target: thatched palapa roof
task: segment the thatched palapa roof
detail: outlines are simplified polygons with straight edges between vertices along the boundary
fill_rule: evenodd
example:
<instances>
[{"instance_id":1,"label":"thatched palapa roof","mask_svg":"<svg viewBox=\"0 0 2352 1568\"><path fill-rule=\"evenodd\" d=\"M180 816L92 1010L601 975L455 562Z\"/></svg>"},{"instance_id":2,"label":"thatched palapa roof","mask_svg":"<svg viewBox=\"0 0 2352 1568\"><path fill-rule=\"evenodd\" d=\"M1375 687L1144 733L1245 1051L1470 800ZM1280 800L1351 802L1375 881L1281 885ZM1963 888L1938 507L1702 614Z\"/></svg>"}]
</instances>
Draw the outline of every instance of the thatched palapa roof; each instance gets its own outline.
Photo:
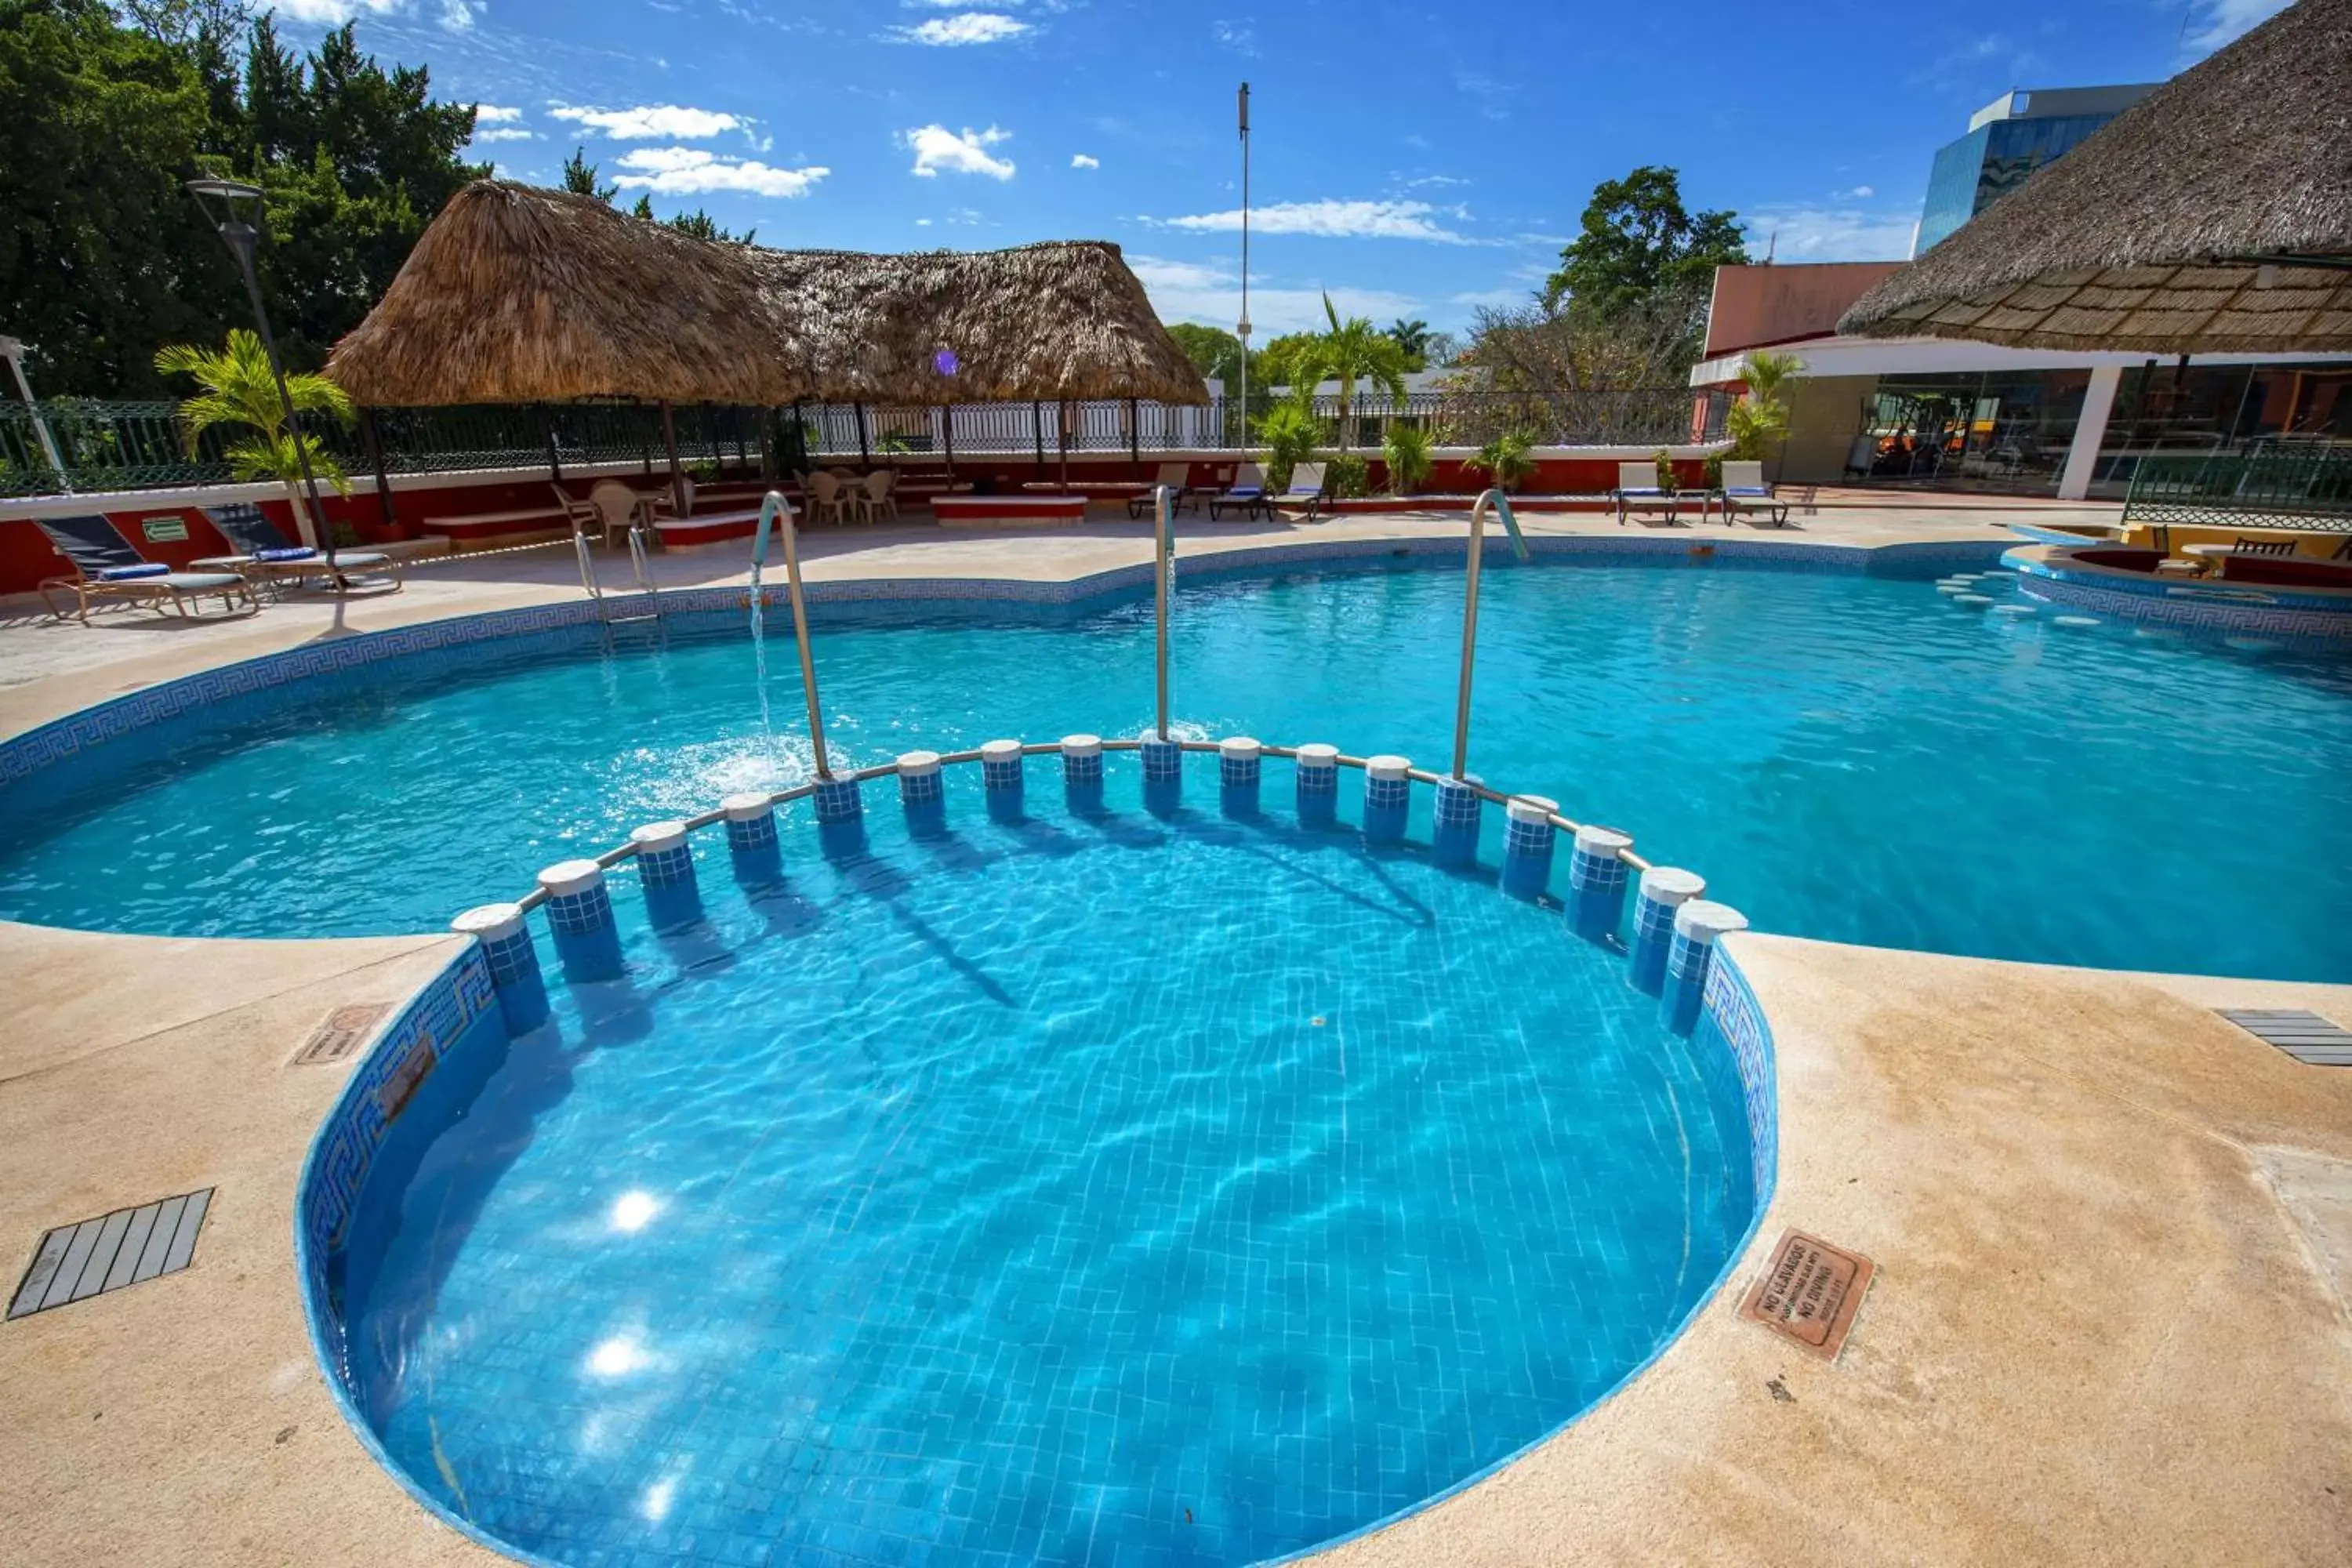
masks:
<instances>
[{"instance_id":1,"label":"thatched palapa roof","mask_svg":"<svg viewBox=\"0 0 2352 1568\"><path fill-rule=\"evenodd\" d=\"M1936 336L2032 347L2174 354L2352 351L2352 0L2303 0L2142 100L1857 301L1838 322L1842 333L1879 337Z\"/></svg>"},{"instance_id":2,"label":"thatched palapa roof","mask_svg":"<svg viewBox=\"0 0 2352 1568\"><path fill-rule=\"evenodd\" d=\"M601 395L772 406L806 399L919 404L1135 396L1183 405L1206 402L1203 380L1165 330L1114 244L1062 241L991 252L893 255L779 250L694 239L589 197L487 180L463 189L426 229L382 301L332 352L326 373L363 405L561 401ZM956 356L953 375L937 368L941 349Z\"/></svg>"}]
</instances>

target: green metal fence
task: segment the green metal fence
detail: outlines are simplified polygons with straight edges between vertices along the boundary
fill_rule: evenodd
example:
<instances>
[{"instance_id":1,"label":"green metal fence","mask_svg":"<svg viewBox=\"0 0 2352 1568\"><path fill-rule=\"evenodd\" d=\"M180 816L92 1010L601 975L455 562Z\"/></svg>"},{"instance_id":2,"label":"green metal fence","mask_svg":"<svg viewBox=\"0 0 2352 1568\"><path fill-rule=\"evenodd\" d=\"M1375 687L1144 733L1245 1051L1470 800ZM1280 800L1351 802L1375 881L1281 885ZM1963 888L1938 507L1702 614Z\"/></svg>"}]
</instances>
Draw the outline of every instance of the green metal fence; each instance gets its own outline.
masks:
<instances>
[{"instance_id":1,"label":"green metal fence","mask_svg":"<svg viewBox=\"0 0 2352 1568\"><path fill-rule=\"evenodd\" d=\"M2140 458L2126 500L2125 521L2163 527L2206 526L2288 526L2316 531L2352 531L2352 442L2278 441L2208 454L2153 455Z\"/></svg>"}]
</instances>

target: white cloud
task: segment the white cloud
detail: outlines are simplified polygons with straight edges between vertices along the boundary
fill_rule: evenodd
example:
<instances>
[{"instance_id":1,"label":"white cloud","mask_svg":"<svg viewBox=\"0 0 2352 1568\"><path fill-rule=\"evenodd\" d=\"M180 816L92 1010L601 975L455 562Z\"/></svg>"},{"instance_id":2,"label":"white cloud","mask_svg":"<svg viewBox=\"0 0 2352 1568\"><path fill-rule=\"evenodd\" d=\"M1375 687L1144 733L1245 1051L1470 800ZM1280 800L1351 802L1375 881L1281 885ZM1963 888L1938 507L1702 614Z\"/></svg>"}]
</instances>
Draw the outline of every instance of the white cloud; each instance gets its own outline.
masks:
<instances>
[{"instance_id":1,"label":"white cloud","mask_svg":"<svg viewBox=\"0 0 2352 1568\"><path fill-rule=\"evenodd\" d=\"M614 140L698 139L745 127L745 121L732 113L672 105L646 106L609 110L553 104L548 111L553 118L583 125Z\"/></svg>"},{"instance_id":2,"label":"white cloud","mask_svg":"<svg viewBox=\"0 0 2352 1568\"><path fill-rule=\"evenodd\" d=\"M1072 154L1070 168L1076 169L1096 170L1101 167L1099 159L1082 153Z\"/></svg>"},{"instance_id":3,"label":"white cloud","mask_svg":"<svg viewBox=\"0 0 2352 1568\"><path fill-rule=\"evenodd\" d=\"M1769 247L1778 259L1820 261L1901 259L1908 256L1916 221L1915 213L1885 214L1848 207L1755 208L1741 216L1750 253L1760 258Z\"/></svg>"},{"instance_id":4,"label":"white cloud","mask_svg":"<svg viewBox=\"0 0 2352 1568\"><path fill-rule=\"evenodd\" d=\"M278 0L276 8L284 17L297 22L323 26L338 26L359 16L384 16L404 8L408 0Z\"/></svg>"},{"instance_id":5,"label":"white cloud","mask_svg":"<svg viewBox=\"0 0 2352 1568\"><path fill-rule=\"evenodd\" d=\"M821 165L784 170L754 160L720 157L700 148L671 146L631 149L619 159L614 182L619 186L677 195L719 192L743 192L765 196L799 197L831 172Z\"/></svg>"},{"instance_id":6,"label":"white cloud","mask_svg":"<svg viewBox=\"0 0 2352 1568\"><path fill-rule=\"evenodd\" d=\"M1029 24L998 13L971 12L950 16L928 20L914 26L891 29L891 36L900 41L937 47L957 47L988 44L1017 37L1031 30Z\"/></svg>"},{"instance_id":7,"label":"white cloud","mask_svg":"<svg viewBox=\"0 0 2352 1568\"><path fill-rule=\"evenodd\" d=\"M979 174L1003 181L1013 179L1016 166L1011 159L993 156L985 150L1010 139L1010 133L992 125L977 132L967 127L960 135L937 123L904 132L900 140L916 153L911 172L920 177L934 177L940 172Z\"/></svg>"},{"instance_id":8,"label":"white cloud","mask_svg":"<svg viewBox=\"0 0 2352 1568\"><path fill-rule=\"evenodd\" d=\"M2185 40L2189 46L2200 51L2210 51L2227 44L2284 8L2291 0L2204 0L2196 7L2201 14L2201 20Z\"/></svg>"},{"instance_id":9,"label":"white cloud","mask_svg":"<svg viewBox=\"0 0 2352 1568\"><path fill-rule=\"evenodd\" d=\"M523 117L523 110L517 107L493 105L485 103L476 105L477 124L495 124L520 121Z\"/></svg>"},{"instance_id":10,"label":"white cloud","mask_svg":"<svg viewBox=\"0 0 2352 1568\"><path fill-rule=\"evenodd\" d=\"M439 25L446 31L460 33L470 31L478 16L485 7L475 0L443 0Z\"/></svg>"},{"instance_id":11,"label":"white cloud","mask_svg":"<svg viewBox=\"0 0 2352 1568\"><path fill-rule=\"evenodd\" d=\"M537 133L527 129L509 127L477 131L472 139L473 143L529 141L540 139Z\"/></svg>"},{"instance_id":12,"label":"white cloud","mask_svg":"<svg viewBox=\"0 0 2352 1568\"><path fill-rule=\"evenodd\" d=\"M1220 19L1213 21L1211 26L1212 36L1216 43L1238 53L1254 56L1256 52L1254 25L1247 21L1237 23Z\"/></svg>"},{"instance_id":13,"label":"white cloud","mask_svg":"<svg viewBox=\"0 0 2352 1568\"><path fill-rule=\"evenodd\" d=\"M1162 321L1192 321L1231 331L1238 319L1241 302L1237 274L1223 267L1137 256L1127 258ZM1249 301L1255 343L1286 332L1321 329L1326 325L1321 288L1262 288L1254 274ZM1344 316L1361 315L1381 320L1422 314L1423 308L1412 297L1387 290L1335 286L1328 290L1332 304Z\"/></svg>"},{"instance_id":14,"label":"white cloud","mask_svg":"<svg viewBox=\"0 0 2352 1568\"><path fill-rule=\"evenodd\" d=\"M1340 237L1408 238L1454 244L1478 243L1432 220L1442 210L1421 201L1326 200L1284 203L1252 209L1249 220L1254 232ZM1242 212L1238 209L1160 220L1168 226L1198 232L1236 232L1242 226Z\"/></svg>"}]
</instances>

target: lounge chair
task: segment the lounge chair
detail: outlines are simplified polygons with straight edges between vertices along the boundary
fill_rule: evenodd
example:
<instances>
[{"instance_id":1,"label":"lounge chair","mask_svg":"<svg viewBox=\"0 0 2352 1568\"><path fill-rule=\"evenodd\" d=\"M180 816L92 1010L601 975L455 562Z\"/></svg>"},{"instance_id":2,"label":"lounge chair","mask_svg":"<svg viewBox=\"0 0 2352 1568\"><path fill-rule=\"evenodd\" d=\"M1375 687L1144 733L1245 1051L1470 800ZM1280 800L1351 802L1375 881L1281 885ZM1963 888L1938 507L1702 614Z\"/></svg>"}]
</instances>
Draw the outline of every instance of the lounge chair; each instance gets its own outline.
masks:
<instances>
[{"instance_id":1,"label":"lounge chair","mask_svg":"<svg viewBox=\"0 0 2352 1568\"><path fill-rule=\"evenodd\" d=\"M1621 526L1624 524L1630 511L1661 510L1670 527L1675 522L1676 506L1675 493L1656 485L1656 468L1654 461L1619 462L1617 486L1612 493L1616 504L1617 521Z\"/></svg>"},{"instance_id":2,"label":"lounge chair","mask_svg":"<svg viewBox=\"0 0 2352 1568\"><path fill-rule=\"evenodd\" d=\"M1209 500L1210 518L1213 521L1219 520L1223 509L1239 507L1246 519L1258 514L1272 515L1261 468L1255 463L1244 463L1239 466L1234 482L1223 491L1212 496Z\"/></svg>"},{"instance_id":3,"label":"lounge chair","mask_svg":"<svg viewBox=\"0 0 2352 1568\"><path fill-rule=\"evenodd\" d=\"M2238 536L2233 539L2231 550L2234 553L2266 556L2291 556L2296 553L2297 542L2295 537L2275 538Z\"/></svg>"},{"instance_id":4,"label":"lounge chair","mask_svg":"<svg viewBox=\"0 0 2352 1568\"><path fill-rule=\"evenodd\" d=\"M1723 506L1727 526L1741 512L1768 515L1775 527L1787 525L1789 504L1776 497L1775 488L1764 480L1762 460L1727 460L1722 465L1722 479L1717 493Z\"/></svg>"},{"instance_id":5,"label":"lounge chair","mask_svg":"<svg viewBox=\"0 0 2352 1568\"><path fill-rule=\"evenodd\" d=\"M2332 562L2352 561L2352 537L2346 537L2326 559Z\"/></svg>"},{"instance_id":6,"label":"lounge chair","mask_svg":"<svg viewBox=\"0 0 2352 1568\"><path fill-rule=\"evenodd\" d=\"M1307 521L1314 521L1321 505L1330 498L1326 488L1324 463L1301 463L1294 466L1288 487L1279 497L1269 497L1268 509L1270 516L1276 505L1304 506Z\"/></svg>"},{"instance_id":7,"label":"lounge chair","mask_svg":"<svg viewBox=\"0 0 2352 1568\"><path fill-rule=\"evenodd\" d=\"M242 599L248 614L260 608L245 576L234 572L179 572L163 563L146 562L103 515L36 519L36 523L73 566L76 574L45 578L37 586L54 616L66 619L51 590L71 591L79 600L79 618L86 625L93 600L128 602L193 619L186 599L217 594L231 612Z\"/></svg>"},{"instance_id":8,"label":"lounge chair","mask_svg":"<svg viewBox=\"0 0 2352 1568\"><path fill-rule=\"evenodd\" d=\"M1174 492L1171 506L1173 513L1181 514L1189 498L1195 510L1199 510L1201 491L1189 484L1190 463L1179 461L1160 464L1154 485L1128 499L1128 510L1130 520L1139 520L1150 512L1154 503L1154 492L1159 486L1166 486Z\"/></svg>"},{"instance_id":9,"label":"lounge chair","mask_svg":"<svg viewBox=\"0 0 2352 1568\"><path fill-rule=\"evenodd\" d=\"M191 564L198 569L238 571L257 585L264 583L281 586L312 577L321 578L335 593L352 590L352 574L375 574L388 579L392 592L402 587L400 566L395 557L382 552L338 551L331 567L321 550L292 544L257 506L243 503L205 509L206 516L236 553L227 556L201 558Z\"/></svg>"}]
</instances>

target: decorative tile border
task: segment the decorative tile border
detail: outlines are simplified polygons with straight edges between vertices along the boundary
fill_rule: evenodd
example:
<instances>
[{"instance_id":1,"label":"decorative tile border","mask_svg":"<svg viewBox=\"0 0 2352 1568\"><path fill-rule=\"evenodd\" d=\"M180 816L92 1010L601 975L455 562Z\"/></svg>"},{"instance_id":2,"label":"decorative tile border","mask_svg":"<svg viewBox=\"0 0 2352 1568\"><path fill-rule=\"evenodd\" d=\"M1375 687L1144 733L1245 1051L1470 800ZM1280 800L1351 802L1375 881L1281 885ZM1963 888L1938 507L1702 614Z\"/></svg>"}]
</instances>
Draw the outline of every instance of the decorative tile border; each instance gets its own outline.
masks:
<instances>
[{"instance_id":1,"label":"decorative tile border","mask_svg":"<svg viewBox=\"0 0 2352 1568\"><path fill-rule=\"evenodd\" d=\"M2001 563L2018 572L2020 592L2044 601L2128 619L2219 631L2305 638L2338 647L2352 637L2352 599L2319 596L2268 586L2204 588L2151 575L2144 583L2121 573L2073 570L2014 552L2003 555ZM2226 596L2237 593L2260 596L2242 599Z\"/></svg>"},{"instance_id":2,"label":"decorative tile border","mask_svg":"<svg viewBox=\"0 0 2352 1568\"><path fill-rule=\"evenodd\" d=\"M1756 1215L1763 1215L1777 1180L1777 1095L1771 1031L1751 987L1724 942L1715 943L1703 998L1704 1014L1729 1048L1740 1082L1750 1145Z\"/></svg>"},{"instance_id":3,"label":"decorative tile border","mask_svg":"<svg viewBox=\"0 0 2352 1568\"><path fill-rule=\"evenodd\" d=\"M296 1253L315 1341L320 1341L322 1324L332 1324L332 1341L341 1336L340 1301L330 1289L330 1264L341 1251L362 1188L394 1119L426 1077L468 1040L479 1047L486 1031L476 1025L500 1018L489 963L480 942L472 942L416 993L404 1008L377 1032L312 1141L298 1186ZM341 1368L341 1358L326 1358L327 1366Z\"/></svg>"}]
</instances>

